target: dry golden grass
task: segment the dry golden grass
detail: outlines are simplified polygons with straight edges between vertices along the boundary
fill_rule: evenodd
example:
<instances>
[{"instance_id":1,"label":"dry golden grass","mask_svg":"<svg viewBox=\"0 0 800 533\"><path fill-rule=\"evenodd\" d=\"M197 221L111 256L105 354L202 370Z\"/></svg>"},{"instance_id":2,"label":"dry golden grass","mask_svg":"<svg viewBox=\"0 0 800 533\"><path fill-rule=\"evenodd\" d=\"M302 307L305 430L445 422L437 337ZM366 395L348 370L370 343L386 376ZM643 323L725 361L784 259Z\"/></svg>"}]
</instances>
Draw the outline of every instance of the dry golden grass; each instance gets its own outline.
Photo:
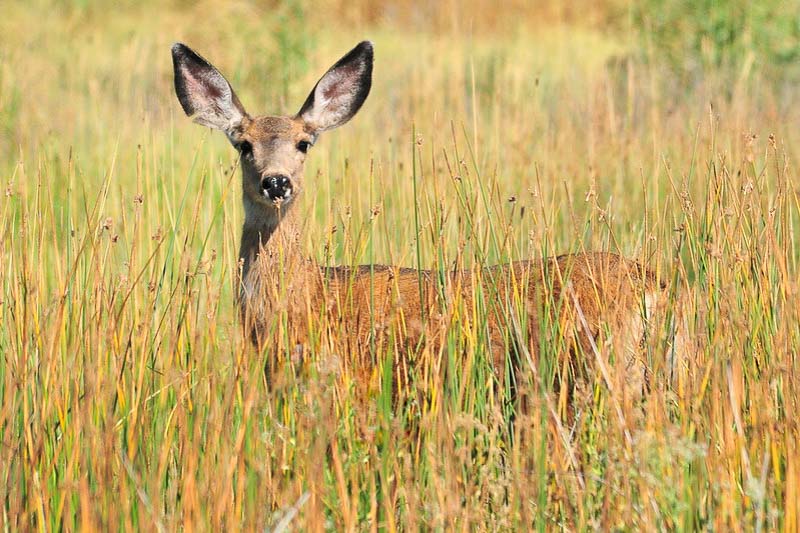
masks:
<instances>
[{"instance_id":1,"label":"dry golden grass","mask_svg":"<svg viewBox=\"0 0 800 533\"><path fill-rule=\"evenodd\" d=\"M730 77L708 74L688 86L640 55L633 32L606 25L615 3L583 2L568 10L517 2L503 11L482 0L417 8L412 3L322 2L314 6L216 2L162 7L152 3L54 5L45 2L17 3L0 16L0 157L4 195L0 200L0 519L5 529L265 529L502 529L799 529L800 455L795 414L800 386L798 296L797 108L793 89L750 71ZM188 123L173 96L169 47L177 39L189 43L224 70L248 108L279 113L295 112L322 70L363 37L376 44L375 85L355 121L322 137L310 156L301 208L308 215L307 252L328 264L390 263L431 268L489 263L585 249L619 252L643 261L689 303L685 319L697 347L673 381L667 376L665 331L647 340L653 384L638 406L618 394L619 375L589 381L571 398L553 391L560 331L551 324L552 348L536 360L538 380L525 385L531 406L514 419L488 367L480 329L453 328L446 347L412 383L414 400L396 406L389 387L377 388L367 403L358 400L347 372L337 372L322 353L296 375L288 369L268 388L262 370L268 354L255 354L239 332L234 301L236 258L242 212L235 154L223 138ZM599 346L602 357L614 357L613 345Z\"/></svg>"}]
</instances>

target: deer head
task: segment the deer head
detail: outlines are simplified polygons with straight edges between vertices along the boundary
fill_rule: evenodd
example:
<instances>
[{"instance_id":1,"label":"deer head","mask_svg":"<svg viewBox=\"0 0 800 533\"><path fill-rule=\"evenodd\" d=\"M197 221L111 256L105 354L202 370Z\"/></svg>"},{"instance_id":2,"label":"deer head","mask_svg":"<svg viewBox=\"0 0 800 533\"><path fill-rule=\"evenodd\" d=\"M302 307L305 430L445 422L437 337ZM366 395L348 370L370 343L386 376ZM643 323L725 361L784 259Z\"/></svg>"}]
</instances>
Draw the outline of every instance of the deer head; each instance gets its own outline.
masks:
<instances>
[{"instance_id":1,"label":"deer head","mask_svg":"<svg viewBox=\"0 0 800 533\"><path fill-rule=\"evenodd\" d=\"M201 56L183 44L177 42L172 48L175 85L177 96L185 112L197 123L223 131L240 154L243 179L243 192L245 211L245 225L274 227L283 212L291 205L302 189L304 164L307 152L315 143L320 133L340 126L353 117L368 96L371 86L373 58L372 42L365 41L360 43L331 67L315 85L297 114L290 116L252 116L248 114L230 84L219 71Z\"/></svg>"}]
</instances>

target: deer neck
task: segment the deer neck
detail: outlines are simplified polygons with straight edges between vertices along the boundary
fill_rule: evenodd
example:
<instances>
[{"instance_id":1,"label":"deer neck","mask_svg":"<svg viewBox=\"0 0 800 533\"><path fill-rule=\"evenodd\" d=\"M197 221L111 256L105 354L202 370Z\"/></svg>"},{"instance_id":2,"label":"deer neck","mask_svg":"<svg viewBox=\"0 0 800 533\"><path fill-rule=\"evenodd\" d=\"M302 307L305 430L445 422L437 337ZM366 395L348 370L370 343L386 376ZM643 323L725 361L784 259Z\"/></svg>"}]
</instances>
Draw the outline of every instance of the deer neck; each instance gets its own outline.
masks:
<instances>
[{"instance_id":1,"label":"deer neck","mask_svg":"<svg viewBox=\"0 0 800 533\"><path fill-rule=\"evenodd\" d=\"M239 257L242 262L242 276L245 280L255 264L264 269L269 270L287 269L292 267L301 256L301 229L295 210L291 204L279 210L262 208L245 197L244 201L245 213Z\"/></svg>"}]
</instances>

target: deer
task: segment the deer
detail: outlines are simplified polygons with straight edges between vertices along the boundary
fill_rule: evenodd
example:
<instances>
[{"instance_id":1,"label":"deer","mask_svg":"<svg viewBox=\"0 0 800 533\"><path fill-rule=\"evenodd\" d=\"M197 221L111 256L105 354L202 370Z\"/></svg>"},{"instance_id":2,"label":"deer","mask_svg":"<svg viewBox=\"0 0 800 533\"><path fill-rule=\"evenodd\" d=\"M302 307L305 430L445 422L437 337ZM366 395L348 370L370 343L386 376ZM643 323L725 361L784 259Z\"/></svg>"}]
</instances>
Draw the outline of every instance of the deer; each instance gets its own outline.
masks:
<instances>
[{"instance_id":1,"label":"deer","mask_svg":"<svg viewBox=\"0 0 800 533\"><path fill-rule=\"evenodd\" d=\"M652 315L665 300L666 287L641 263L611 252L585 252L529 259L467 270L448 270L443 287L437 272L387 265L333 266L319 265L302 251L303 218L296 210L297 199L304 191L304 166L308 153L322 133L346 124L361 108L370 93L375 49L370 41L363 41L339 59L317 82L296 114L287 116L249 115L226 78L208 61L181 42L172 46L175 92L184 112L198 124L222 131L238 152L241 169L244 219L241 235L238 303L244 329L258 349L275 344L278 339L289 339L288 347L302 355L310 343L314 324L322 314L344 333L356 375L374 377L375 360L367 355L378 346L394 348L393 375L398 381L419 358L408 357L422 346L440 350L445 332L453 317L445 311L449 305L459 301L465 310L473 308L478 297L495 309L470 318L487 331L491 367L500 379L524 366L535 366L535 357L542 347L541 326L544 307L564 333L564 352L596 359L611 336L625 353L617 358L627 381L640 388L648 371L640 346ZM521 312L509 312L511 299L520 303ZM526 354L509 364L511 352Z\"/></svg>"}]
</instances>

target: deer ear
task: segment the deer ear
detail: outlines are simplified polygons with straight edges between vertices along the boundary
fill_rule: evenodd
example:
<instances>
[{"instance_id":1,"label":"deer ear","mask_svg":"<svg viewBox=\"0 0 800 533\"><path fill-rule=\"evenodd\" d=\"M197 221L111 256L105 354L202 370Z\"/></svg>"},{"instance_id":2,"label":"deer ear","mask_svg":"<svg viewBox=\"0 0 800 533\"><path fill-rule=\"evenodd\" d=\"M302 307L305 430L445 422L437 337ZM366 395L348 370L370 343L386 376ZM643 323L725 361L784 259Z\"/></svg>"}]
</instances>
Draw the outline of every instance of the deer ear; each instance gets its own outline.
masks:
<instances>
[{"instance_id":1,"label":"deer ear","mask_svg":"<svg viewBox=\"0 0 800 533\"><path fill-rule=\"evenodd\" d=\"M373 60L373 44L368 41L363 41L343 57L325 73L308 96L298 114L315 132L321 132L340 126L352 118L361 107L368 95L371 87Z\"/></svg>"},{"instance_id":2,"label":"deer ear","mask_svg":"<svg viewBox=\"0 0 800 533\"><path fill-rule=\"evenodd\" d=\"M179 101L186 114L192 117L194 122L223 131L231 138L247 114L238 98L230 85L220 72L201 56L182 43L175 43L172 48L175 90Z\"/></svg>"}]
</instances>

